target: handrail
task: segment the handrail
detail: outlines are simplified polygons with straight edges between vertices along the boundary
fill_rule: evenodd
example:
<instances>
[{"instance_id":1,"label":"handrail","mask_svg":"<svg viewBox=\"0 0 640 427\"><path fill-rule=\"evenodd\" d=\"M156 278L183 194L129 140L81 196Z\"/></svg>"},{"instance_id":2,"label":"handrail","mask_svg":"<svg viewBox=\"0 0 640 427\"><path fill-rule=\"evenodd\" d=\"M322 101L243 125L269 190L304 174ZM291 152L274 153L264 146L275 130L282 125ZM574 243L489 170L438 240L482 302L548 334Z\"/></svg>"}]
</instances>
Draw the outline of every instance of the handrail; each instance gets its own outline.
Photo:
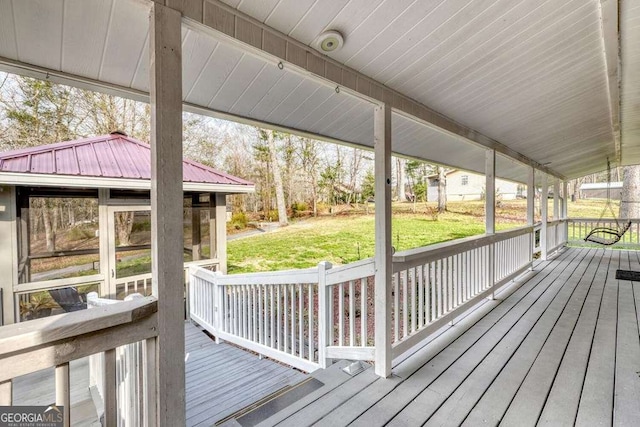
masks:
<instances>
[{"instance_id":1,"label":"handrail","mask_svg":"<svg viewBox=\"0 0 640 427\"><path fill-rule=\"evenodd\" d=\"M133 301L63 314L0 327L0 383L16 377L50 367L60 365L85 356L115 348L119 346L157 336L157 300L152 296ZM40 356L29 358L28 355Z\"/></svg>"},{"instance_id":2,"label":"handrail","mask_svg":"<svg viewBox=\"0 0 640 427\"><path fill-rule=\"evenodd\" d=\"M414 262L428 262L462 252L468 250L482 247L492 243L496 243L505 240L533 232L534 226L524 226L517 228L498 232L494 234L474 236L417 248L395 253L393 257L394 271L401 269Z\"/></svg>"}]
</instances>

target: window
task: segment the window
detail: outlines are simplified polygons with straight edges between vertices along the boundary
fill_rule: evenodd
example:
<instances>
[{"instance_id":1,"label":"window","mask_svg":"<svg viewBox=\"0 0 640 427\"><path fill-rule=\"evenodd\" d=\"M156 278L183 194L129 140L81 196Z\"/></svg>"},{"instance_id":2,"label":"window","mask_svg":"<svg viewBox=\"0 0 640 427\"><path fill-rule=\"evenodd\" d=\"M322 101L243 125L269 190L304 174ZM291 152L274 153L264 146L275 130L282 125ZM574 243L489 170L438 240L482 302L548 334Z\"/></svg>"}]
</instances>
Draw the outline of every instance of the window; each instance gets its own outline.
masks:
<instances>
[{"instance_id":1,"label":"window","mask_svg":"<svg viewBox=\"0 0 640 427\"><path fill-rule=\"evenodd\" d=\"M468 175L462 175L461 178L461 185L464 186L468 185Z\"/></svg>"}]
</instances>

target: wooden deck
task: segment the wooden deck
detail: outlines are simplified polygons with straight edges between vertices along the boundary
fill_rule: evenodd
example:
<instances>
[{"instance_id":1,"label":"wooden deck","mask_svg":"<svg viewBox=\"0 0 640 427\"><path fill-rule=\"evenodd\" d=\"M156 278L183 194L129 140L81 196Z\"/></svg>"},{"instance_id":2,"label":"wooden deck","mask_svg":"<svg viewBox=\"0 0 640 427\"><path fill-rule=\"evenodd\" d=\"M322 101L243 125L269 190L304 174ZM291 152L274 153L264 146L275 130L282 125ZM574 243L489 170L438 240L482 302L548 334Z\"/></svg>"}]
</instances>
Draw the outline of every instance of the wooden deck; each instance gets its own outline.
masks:
<instances>
[{"instance_id":1,"label":"wooden deck","mask_svg":"<svg viewBox=\"0 0 640 427\"><path fill-rule=\"evenodd\" d=\"M260 425L285 425L298 426L315 424L326 426L353 425L370 427L383 425L402 426L425 425L494 425L523 426L540 424L555 425L640 425L640 341L639 334L640 310L640 283L614 279L616 268L640 270L640 252L572 248L565 251L552 261L540 263L524 281L501 292L495 301L488 301L409 357L396 364L391 379L378 379L371 368L353 377L331 368L318 375L325 385L264 421Z\"/></svg>"},{"instance_id":2,"label":"wooden deck","mask_svg":"<svg viewBox=\"0 0 640 427\"><path fill-rule=\"evenodd\" d=\"M307 375L286 366L267 359L260 359L255 355L228 344L217 344L193 324L187 323L185 327L186 341L186 410L187 426L210 426L246 407L288 386L294 385L306 379Z\"/></svg>"},{"instance_id":3,"label":"wooden deck","mask_svg":"<svg viewBox=\"0 0 640 427\"><path fill-rule=\"evenodd\" d=\"M186 365L186 414L188 426L210 426L261 399L289 386L299 383L307 378L306 374L266 359L259 359L257 356L225 343L217 344L199 328L190 323L185 323ZM99 425L95 409L89 390L89 369L88 358L71 362L71 378L72 426L88 426ZM16 378L13 385L14 403L18 405L49 405L55 401L54 372L53 368Z\"/></svg>"}]
</instances>

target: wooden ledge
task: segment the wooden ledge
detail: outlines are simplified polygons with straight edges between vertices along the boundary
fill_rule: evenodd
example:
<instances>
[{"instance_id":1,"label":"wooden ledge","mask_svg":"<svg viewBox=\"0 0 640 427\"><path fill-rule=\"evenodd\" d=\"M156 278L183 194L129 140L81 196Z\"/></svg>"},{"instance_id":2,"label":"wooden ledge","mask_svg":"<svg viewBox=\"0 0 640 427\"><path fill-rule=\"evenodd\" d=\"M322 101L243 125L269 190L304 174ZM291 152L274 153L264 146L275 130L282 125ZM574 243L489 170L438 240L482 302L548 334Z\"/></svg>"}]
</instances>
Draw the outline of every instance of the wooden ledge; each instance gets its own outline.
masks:
<instances>
[{"instance_id":1,"label":"wooden ledge","mask_svg":"<svg viewBox=\"0 0 640 427\"><path fill-rule=\"evenodd\" d=\"M23 351L30 348L38 347L77 336L93 333L118 326L137 323L157 312L157 301L155 297L147 297L129 301L124 301L116 304L53 316L0 327L0 359L12 353Z\"/></svg>"}]
</instances>

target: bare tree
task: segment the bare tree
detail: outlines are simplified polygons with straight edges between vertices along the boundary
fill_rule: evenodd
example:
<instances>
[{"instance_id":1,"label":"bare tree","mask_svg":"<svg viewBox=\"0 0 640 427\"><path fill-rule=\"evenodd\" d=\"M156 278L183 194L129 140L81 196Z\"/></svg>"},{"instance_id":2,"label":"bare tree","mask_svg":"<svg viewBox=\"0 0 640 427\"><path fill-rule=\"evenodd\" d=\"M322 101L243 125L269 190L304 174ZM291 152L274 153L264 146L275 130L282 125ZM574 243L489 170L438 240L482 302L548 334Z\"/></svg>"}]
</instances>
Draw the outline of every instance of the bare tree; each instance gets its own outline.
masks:
<instances>
[{"instance_id":1,"label":"bare tree","mask_svg":"<svg viewBox=\"0 0 640 427\"><path fill-rule=\"evenodd\" d=\"M276 195L276 201L278 212L278 220L280 225L288 225L287 211L286 206L283 183L280 166L278 162L276 138L276 132L269 130L263 131L268 144L269 154L271 159L271 163Z\"/></svg>"},{"instance_id":2,"label":"bare tree","mask_svg":"<svg viewBox=\"0 0 640 427\"><path fill-rule=\"evenodd\" d=\"M446 184L446 177L445 168L441 166L438 166L438 212L442 213L447 210L447 205Z\"/></svg>"}]
</instances>

